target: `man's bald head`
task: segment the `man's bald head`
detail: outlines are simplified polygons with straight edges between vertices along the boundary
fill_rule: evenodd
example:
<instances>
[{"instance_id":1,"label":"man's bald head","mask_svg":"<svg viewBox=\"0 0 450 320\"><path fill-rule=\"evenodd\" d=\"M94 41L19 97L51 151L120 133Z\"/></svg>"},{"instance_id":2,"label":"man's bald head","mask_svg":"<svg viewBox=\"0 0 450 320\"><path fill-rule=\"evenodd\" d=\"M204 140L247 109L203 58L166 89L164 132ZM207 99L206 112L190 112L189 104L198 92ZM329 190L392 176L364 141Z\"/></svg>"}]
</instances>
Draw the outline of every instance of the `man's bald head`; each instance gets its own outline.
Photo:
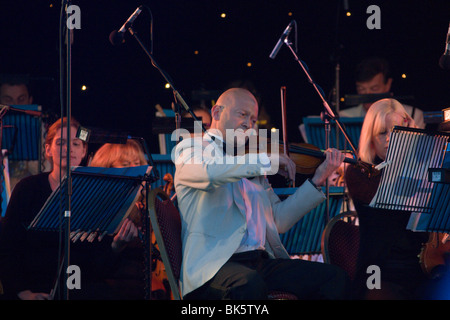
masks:
<instances>
[{"instance_id":1,"label":"man's bald head","mask_svg":"<svg viewBox=\"0 0 450 320\"><path fill-rule=\"evenodd\" d=\"M243 88L232 88L227 90L223 93L221 95L217 100L216 105L222 106L224 107L233 106L241 104L258 104L256 99L252 93L248 90Z\"/></svg>"},{"instance_id":2,"label":"man's bald head","mask_svg":"<svg viewBox=\"0 0 450 320\"><path fill-rule=\"evenodd\" d=\"M249 90L242 88L232 88L225 91L218 99L211 111L212 117L211 129L218 129L224 137L227 129L235 130L239 129L246 130L254 128L258 117L258 103L254 95Z\"/></svg>"}]
</instances>

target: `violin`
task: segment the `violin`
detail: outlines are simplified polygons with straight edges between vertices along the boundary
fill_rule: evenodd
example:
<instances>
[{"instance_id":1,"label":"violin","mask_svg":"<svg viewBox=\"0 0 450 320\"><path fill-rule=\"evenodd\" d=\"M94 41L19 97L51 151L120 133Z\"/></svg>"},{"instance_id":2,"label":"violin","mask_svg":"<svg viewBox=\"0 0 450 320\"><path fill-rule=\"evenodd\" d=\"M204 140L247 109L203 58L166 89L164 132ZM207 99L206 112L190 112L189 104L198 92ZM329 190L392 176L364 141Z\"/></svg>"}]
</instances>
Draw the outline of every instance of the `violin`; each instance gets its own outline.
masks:
<instances>
[{"instance_id":1,"label":"violin","mask_svg":"<svg viewBox=\"0 0 450 320\"><path fill-rule=\"evenodd\" d=\"M163 190L170 198L174 185L174 181L173 177L170 173L166 173L163 178L164 181L166 182L163 188Z\"/></svg>"},{"instance_id":2,"label":"violin","mask_svg":"<svg viewBox=\"0 0 450 320\"><path fill-rule=\"evenodd\" d=\"M286 101L286 86L280 87L281 99L282 123L282 142L278 143L279 148L276 152L285 154L293 160L296 166L296 174L309 175L313 174L316 170L325 159L326 157L325 153L316 146L308 143L288 143L287 130ZM345 157L344 162L356 165L363 173L369 177L380 174L380 170L378 170L372 165L353 158ZM263 146L262 150L269 154L271 153L273 148L269 139L265 138L257 137L259 141L259 145ZM261 152L254 147L255 143L250 143L252 145L250 148L247 140L245 153L254 152ZM261 139L267 139L267 141L261 141Z\"/></svg>"},{"instance_id":3,"label":"violin","mask_svg":"<svg viewBox=\"0 0 450 320\"><path fill-rule=\"evenodd\" d=\"M439 275L434 272L439 272L439 268L449 264L450 262L450 243L449 234L438 232L431 232L429 236L429 241L424 244L419 255L420 266L425 274L430 277L437 276Z\"/></svg>"},{"instance_id":4,"label":"violin","mask_svg":"<svg viewBox=\"0 0 450 320\"><path fill-rule=\"evenodd\" d=\"M285 144L281 142L278 143L278 150L271 144L273 144L270 139L263 140L261 137L259 143L260 148L256 149L248 146L249 144L246 145L246 153L265 151L269 156L273 151L287 154L296 165L296 174L309 175L313 174L321 163L325 160L326 156L324 152L318 147L312 144L304 143L289 143L285 149ZM370 177L381 173L373 165L350 157L344 157L344 163L353 164Z\"/></svg>"}]
</instances>

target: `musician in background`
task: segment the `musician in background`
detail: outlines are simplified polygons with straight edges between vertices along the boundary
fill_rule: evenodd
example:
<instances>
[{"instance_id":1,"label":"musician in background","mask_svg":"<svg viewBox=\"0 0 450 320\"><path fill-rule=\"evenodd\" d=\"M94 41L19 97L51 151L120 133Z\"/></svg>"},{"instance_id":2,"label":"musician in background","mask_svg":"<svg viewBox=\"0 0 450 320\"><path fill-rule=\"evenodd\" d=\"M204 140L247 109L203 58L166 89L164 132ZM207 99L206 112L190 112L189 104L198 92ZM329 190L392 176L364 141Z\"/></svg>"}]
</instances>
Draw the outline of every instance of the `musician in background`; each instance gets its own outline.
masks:
<instances>
[{"instance_id":1,"label":"musician in background","mask_svg":"<svg viewBox=\"0 0 450 320\"><path fill-rule=\"evenodd\" d=\"M361 95L368 94L382 94L391 92L391 90L393 79L390 73L390 67L388 63L385 59L377 57L370 57L362 61L357 65L355 77L357 94ZM372 104L373 103L363 103L353 107L341 110L339 114L342 117L364 117ZM425 128L425 124L424 120L423 111L415 107L407 105L403 105L408 114L413 118L418 128Z\"/></svg>"},{"instance_id":2,"label":"musician in background","mask_svg":"<svg viewBox=\"0 0 450 320\"><path fill-rule=\"evenodd\" d=\"M192 108L192 110L196 117L201 118L202 123L205 129L207 130L210 128L211 124L211 115L210 110L206 107L202 105L197 105ZM188 112L186 111L182 113L182 117L187 118L192 118L192 115Z\"/></svg>"},{"instance_id":3,"label":"musician in background","mask_svg":"<svg viewBox=\"0 0 450 320\"><path fill-rule=\"evenodd\" d=\"M359 218L360 246L357 276L355 282L357 299L412 299L417 298L417 290L422 285L425 278L420 266L418 256L423 242L427 242L428 236L424 233L411 231L406 229L410 214L407 212L372 208L368 206L375 194L382 174L375 174L369 177L367 168L363 171L361 167L351 165L346 170L345 179L348 187L349 195L353 202ZM369 164L376 165L385 160L393 126L416 127L415 123L400 103L393 99L382 99L372 105L365 116L359 143L359 156L362 161ZM372 264L381 268L381 289L367 289L366 282L368 276L366 268Z\"/></svg>"},{"instance_id":4,"label":"musician in background","mask_svg":"<svg viewBox=\"0 0 450 320\"><path fill-rule=\"evenodd\" d=\"M33 98L29 90L27 83L24 81L7 81L9 82L0 83L0 104L10 105L28 105L32 104Z\"/></svg>"},{"instance_id":5,"label":"musician in background","mask_svg":"<svg viewBox=\"0 0 450 320\"><path fill-rule=\"evenodd\" d=\"M287 231L303 216L325 199L324 193L316 187L322 185L326 178L343 162L343 155L335 149L326 151L326 160L318 168L312 178L301 185L295 193L282 202L276 195L265 178L264 169L271 169L273 164L265 153L255 154L254 161L249 161L250 156L246 155L243 159L234 155L232 145L236 146L231 138L227 138L227 132L239 129L246 132L255 126L258 115L258 102L249 90L241 88L231 88L222 94L213 108L211 129L202 137L183 139L177 146L175 185L182 223L183 257L181 275L182 296L186 299L267 299L269 290L282 290L296 294L299 299L346 299L347 277L343 270L332 265L290 258L279 238L279 233ZM295 163L283 154L279 154L280 167L288 166L289 175L293 180L295 173ZM237 141L245 142L243 137ZM212 153L218 157L216 162ZM199 156L199 150L204 152Z\"/></svg>"},{"instance_id":6,"label":"musician in background","mask_svg":"<svg viewBox=\"0 0 450 320\"><path fill-rule=\"evenodd\" d=\"M142 242L138 237L134 237L123 249L120 255L118 265L114 272L106 281L117 294L121 296L121 299L141 300L145 297L144 268L144 254ZM118 168L148 165L142 147L136 140L128 139L125 144L117 144L107 143L100 147L95 154L90 164L91 167L95 167ZM169 291L165 284L167 277L163 264L153 248L152 277L152 299L168 299L169 295ZM144 206L142 197L136 203L133 211L130 213L129 218L138 229L142 228L142 210ZM158 250L155 240L154 234L152 232L152 242L155 246Z\"/></svg>"},{"instance_id":7,"label":"musician in background","mask_svg":"<svg viewBox=\"0 0 450 320\"><path fill-rule=\"evenodd\" d=\"M51 171L31 176L23 179L18 183L11 196L0 232L0 278L3 284L6 299L41 300L52 299L51 291L54 287L58 274L58 268L62 260L57 260L64 255L64 236L60 237L58 232L51 232L28 230L28 227L45 203L53 191L59 186L61 177L66 173L67 131L67 118L57 121L49 128L45 142L45 155L52 165ZM104 277L110 273L115 264L117 257L117 253L123 245L136 236L136 230L132 228L132 223L126 222L115 237L106 237L101 241L90 242L86 241L78 241L70 244L70 264L79 266L81 270L81 289L70 290L69 299L114 299L104 282ZM87 144L76 137L79 125L76 120L72 118L70 134L70 166L79 166L87 152ZM66 271L62 270L60 276L61 282L57 289L66 290L66 285L63 280Z\"/></svg>"},{"instance_id":8,"label":"musician in background","mask_svg":"<svg viewBox=\"0 0 450 320\"><path fill-rule=\"evenodd\" d=\"M15 105L31 105L33 102L33 96L31 92L28 76L18 75L0 75L0 104L12 106ZM11 192L15 186L22 178L39 173L39 161L35 160L13 160L9 159L8 164L10 184Z\"/></svg>"},{"instance_id":9,"label":"musician in background","mask_svg":"<svg viewBox=\"0 0 450 320\"><path fill-rule=\"evenodd\" d=\"M128 139L125 144L117 144L107 143L100 147L96 152L90 164L89 165L93 167L119 168L128 167L132 167L136 166L147 165L147 162L142 148L138 142L132 139Z\"/></svg>"}]
</instances>

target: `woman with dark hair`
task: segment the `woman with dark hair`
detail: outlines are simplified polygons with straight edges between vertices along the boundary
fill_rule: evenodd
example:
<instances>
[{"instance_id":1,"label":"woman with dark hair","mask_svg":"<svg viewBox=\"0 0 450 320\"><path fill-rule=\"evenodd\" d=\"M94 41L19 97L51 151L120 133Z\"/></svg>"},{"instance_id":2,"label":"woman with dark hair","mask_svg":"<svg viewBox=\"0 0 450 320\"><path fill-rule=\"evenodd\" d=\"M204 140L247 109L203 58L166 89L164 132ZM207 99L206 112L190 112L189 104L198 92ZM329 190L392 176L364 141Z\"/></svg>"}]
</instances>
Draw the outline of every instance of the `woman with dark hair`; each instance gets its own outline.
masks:
<instances>
[{"instance_id":1,"label":"woman with dark hair","mask_svg":"<svg viewBox=\"0 0 450 320\"><path fill-rule=\"evenodd\" d=\"M0 233L0 278L3 285L6 298L28 300L45 300L53 298L52 291L58 278L64 279L65 270L59 271L60 262L57 258L63 256L60 236L58 232L47 232L28 229L28 227L45 203L53 191L58 187L67 167L67 118L56 121L49 129L45 141L45 156L52 165L51 171L38 174L22 179L15 187L10 199ZM114 295L105 286L103 279L113 267L117 256L117 252L129 241L136 236L136 230L132 225L130 221L126 221L114 237L106 237L101 241L90 243L78 241L70 244L70 264L78 266L81 272L81 289L74 289L69 291L69 299L114 299ZM87 144L76 137L79 124L76 120L72 119L70 123L70 166L79 166L86 155L87 151ZM66 285L63 281L57 287L65 291Z\"/></svg>"}]
</instances>

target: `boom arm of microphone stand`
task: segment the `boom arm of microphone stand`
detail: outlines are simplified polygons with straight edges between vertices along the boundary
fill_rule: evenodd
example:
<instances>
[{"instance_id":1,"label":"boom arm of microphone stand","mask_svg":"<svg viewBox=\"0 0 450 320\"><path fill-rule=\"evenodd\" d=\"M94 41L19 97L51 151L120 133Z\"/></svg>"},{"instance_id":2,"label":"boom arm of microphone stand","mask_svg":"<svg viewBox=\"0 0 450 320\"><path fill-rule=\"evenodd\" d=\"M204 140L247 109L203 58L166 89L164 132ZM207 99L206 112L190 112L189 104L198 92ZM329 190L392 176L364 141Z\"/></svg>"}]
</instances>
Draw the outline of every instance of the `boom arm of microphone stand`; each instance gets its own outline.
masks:
<instances>
[{"instance_id":1,"label":"boom arm of microphone stand","mask_svg":"<svg viewBox=\"0 0 450 320\"><path fill-rule=\"evenodd\" d=\"M141 41L131 26L128 29L130 33L136 40L141 47L150 59L154 67L159 70L161 74L166 81L172 88L175 97L177 101L179 101L185 110L190 113L194 120L196 121L200 121L189 106L187 104L176 88L174 86L168 75L161 69L155 60L152 55ZM202 129L206 134L206 129L202 124Z\"/></svg>"},{"instance_id":2,"label":"boom arm of microphone stand","mask_svg":"<svg viewBox=\"0 0 450 320\"><path fill-rule=\"evenodd\" d=\"M293 44L287 39L284 40L285 44L287 45L294 56L295 60L298 62L305 73L309 81L313 86L317 92L320 97L322 101L326 111L329 117L334 120L343 134L345 138L349 144L351 148L354 153L354 157L358 159L358 154L356 149L343 126L332 110L315 83L306 69L301 61L298 57L296 53L293 49L291 44Z\"/></svg>"}]
</instances>

